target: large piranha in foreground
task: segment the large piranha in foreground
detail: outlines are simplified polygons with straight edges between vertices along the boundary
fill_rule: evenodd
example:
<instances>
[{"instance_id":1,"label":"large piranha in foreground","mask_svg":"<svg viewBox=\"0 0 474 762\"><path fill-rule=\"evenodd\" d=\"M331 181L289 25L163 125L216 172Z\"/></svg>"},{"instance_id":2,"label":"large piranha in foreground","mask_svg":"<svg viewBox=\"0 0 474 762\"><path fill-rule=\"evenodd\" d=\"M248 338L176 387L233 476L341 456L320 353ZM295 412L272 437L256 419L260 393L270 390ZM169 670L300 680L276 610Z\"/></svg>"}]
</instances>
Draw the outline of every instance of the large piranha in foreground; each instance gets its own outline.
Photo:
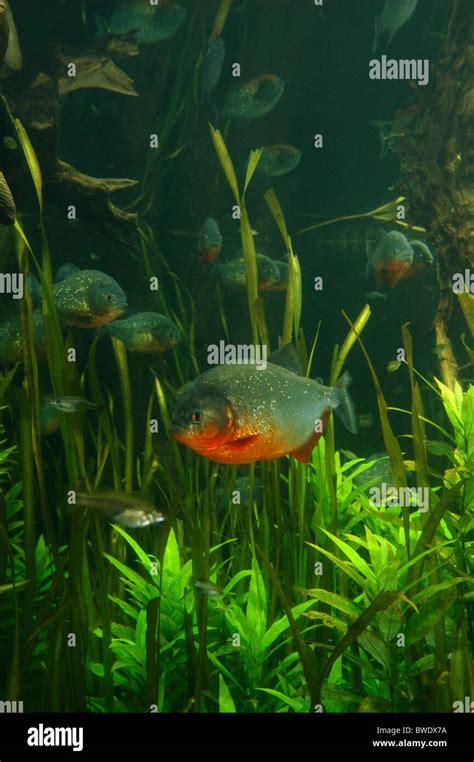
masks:
<instances>
[{"instance_id":1,"label":"large piranha in foreground","mask_svg":"<svg viewBox=\"0 0 474 762\"><path fill-rule=\"evenodd\" d=\"M312 450L318 441L327 422L332 407L352 433L356 433L356 419L347 388L350 382L349 374L345 373L333 388L325 386L302 375L295 348L289 344L271 355L265 369L249 364L218 366L204 373L186 387L178 397L172 416L171 436L212 461L229 464L245 464L260 460L273 460L289 454L306 464L310 459Z\"/></svg>"}]
</instances>

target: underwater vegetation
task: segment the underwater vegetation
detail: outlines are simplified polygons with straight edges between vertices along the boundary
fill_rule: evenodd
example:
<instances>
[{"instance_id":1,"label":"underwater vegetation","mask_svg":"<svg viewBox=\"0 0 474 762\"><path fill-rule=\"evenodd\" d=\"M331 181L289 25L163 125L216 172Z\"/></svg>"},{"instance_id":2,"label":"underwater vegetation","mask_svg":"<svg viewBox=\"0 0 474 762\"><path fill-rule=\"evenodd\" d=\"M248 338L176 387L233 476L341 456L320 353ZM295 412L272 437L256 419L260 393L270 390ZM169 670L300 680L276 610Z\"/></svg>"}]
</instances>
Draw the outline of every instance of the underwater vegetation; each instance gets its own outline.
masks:
<instances>
[{"instance_id":1,"label":"underwater vegetation","mask_svg":"<svg viewBox=\"0 0 474 762\"><path fill-rule=\"evenodd\" d=\"M332 713L456 712L474 692L473 662L474 422L474 288L453 289L454 277L474 266L465 201L457 219L438 213L444 178L432 177L428 195L419 193L427 166L409 161L417 131L386 139L399 176L384 176L382 192L339 189L326 199L318 196L308 154L315 141L313 122L301 144L282 112L304 99L299 82L263 43L251 66L268 4L231 0L95 2L53 2L58 24L40 30L41 48L24 43L32 36L22 3L0 1L0 262L0 702L22 701L27 712ZM384 1L367 10L366 57L393 48L413 23L422 24L423 2ZM465 40L464 25L474 26L468 2L453 2L447 19L438 3L429 44L452 67L441 66L436 85L440 93L458 55L472 65L472 41ZM74 132L85 115L110 130L87 148ZM295 2L281 2L274 28L305 29ZM334 20L328 8L304 10L324 37ZM469 139L463 110L448 142ZM424 142L430 104L423 102L415 117ZM408 108L407 83L393 115ZM242 62L241 77L230 73L233 60ZM109 143L114 160L99 163ZM461 66L460 100L468 89ZM367 134L379 150L367 115ZM461 160L450 159L450 179Z\"/></svg>"}]
</instances>

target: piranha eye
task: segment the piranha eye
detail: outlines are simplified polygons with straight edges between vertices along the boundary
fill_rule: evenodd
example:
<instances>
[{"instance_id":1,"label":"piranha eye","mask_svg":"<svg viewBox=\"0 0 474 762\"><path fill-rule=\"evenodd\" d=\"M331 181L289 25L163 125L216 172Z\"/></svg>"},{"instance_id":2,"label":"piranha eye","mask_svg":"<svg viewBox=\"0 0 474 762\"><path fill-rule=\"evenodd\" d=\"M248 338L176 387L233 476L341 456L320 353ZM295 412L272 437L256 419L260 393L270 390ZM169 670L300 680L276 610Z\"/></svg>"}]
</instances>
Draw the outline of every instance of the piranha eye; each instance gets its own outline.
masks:
<instances>
[{"instance_id":1,"label":"piranha eye","mask_svg":"<svg viewBox=\"0 0 474 762\"><path fill-rule=\"evenodd\" d=\"M203 419L203 413L200 411L193 411L191 414L190 419L192 423L198 423L202 421Z\"/></svg>"},{"instance_id":2,"label":"piranha eye","mask_svg":"<svg viewBox=\"0 0 474 762\"><path fill-rule=\"evenodd\" d=\"M113 295L108 293L106 298L108 302L112 302L113 300Z\"/></svg>"}]
</instances>

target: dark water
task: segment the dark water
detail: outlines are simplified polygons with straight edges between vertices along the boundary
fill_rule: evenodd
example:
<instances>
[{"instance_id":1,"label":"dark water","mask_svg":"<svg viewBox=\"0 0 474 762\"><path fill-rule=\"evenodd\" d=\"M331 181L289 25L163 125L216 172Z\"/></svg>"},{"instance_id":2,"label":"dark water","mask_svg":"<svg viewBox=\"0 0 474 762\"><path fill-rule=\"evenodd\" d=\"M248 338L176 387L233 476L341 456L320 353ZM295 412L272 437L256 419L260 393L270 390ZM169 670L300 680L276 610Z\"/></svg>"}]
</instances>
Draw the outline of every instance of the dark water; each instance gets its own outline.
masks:
<instances>
[{"instance_id":1,"label":"dark water","mask_svg":"<svg viewBox=\"0 0 474 762\"><path fill-rule=\"evenodd\" d=\"M414 393L405 365L390 374L386 367L403 346L401 325L409 324L415 369L428 379L443 378L434 326L446 274L438 230L408 183L410 140L423 142L422 125L446 70L448 26L455 4L444 0L418 0L414 14L373 54L374 24L385 3L366 0L234 0L222 31L226 51L222 71L209 103L201 103L201 57L220 5L216 0L179 0L187 14L179 30L158 42L136 44L136 31L154 23L133 16L139 3L129 1L129 35L114 34L114 19L124 4L110 0L10 0L24 61L21 70L1 69L0 87L13 117L20 119L36 152L43 178L43 234L35 192L19 138L15 150L1 144L0 165L12 191L19 219L44 274L66 263L111 275L128 297L128 317L148 310L165 314L183 330L183 343L162 353L137 352L111 345L105 318L85 329L58 315L61 339L77 352L71 364L46 335L47 352L38 352L37 378L26 348L12 382L1 387L5 447L13 447L2 481L0 585L30 579L16 603L10 590L0 597L6 624L0 627L0 699L25 699L28 711L121 711L210 712L307 711L309 701L329 711L452 711L453 702L470 687L454 688L460 661L469 662L470 620L462 597L470 583L458 584L458 601L439 598L440 617L414 635L413 610L404 603L406 571L377 587L384 566L407 563L425 524L421 513L407 530L402 506L386 522L365 511L361 490L339 468L348 457L387 456L387 431L382 430L373 378L361 348L354 345L347 359L358 433L335 424L336 461L330 444L315 448L311 467L285 457L249 466L219 465L169 438L168 424L179 390L207 369L208 347L223 340L235 346L253 342L246 287L227 291L218 278L223 263L242 256L242 240L233 197L211 139L209 123L220 129L242 188L249 151L266 145L289 144L301 151L301 161L291 172L268 178L256 172L244 196L256 251L283 262L289 253L263 195L272 187L278 199L301 271L301 335L291 337L306 360L319 330L310 376L329 383L336 345L341 346L353 322L368 303L372 312L361 336L389 406L412 412L415 396L423 415L445 429L427 462L435 502L461 478L472 478L472 436L466 427L456 440L458 462L450 462L452 429L441 400L425 382ZM315 683L304 671L294 633L286 630L279 655L256 654L234 666L230 641L236 631L251 651L263 636L257 620L264 610L268 626L306 598L294 592L317 587L346 601L345 609L324 597L315 606L325 621L298 616L298 631L314 657ZM111 525L112 507L101 513L70 509L68 489L135 492L167 513L165 527L122 524L142 550L141 559ZM376 286L377 271L366 272L370 234L379 241L392 230L428 245L434 261L414 276ZM466 525L457 520L471 509L468 486L461 508L457 503L435 541L452 543L454 561L437 551L416 580L415 594L435 584L454 589L454 577L468 576ZM264 116L244 120L222 114L228 93L262 74L272 74L284 80L284 94ZM35 426L38 398L53 391L83 396L100 407L61 418L61 430L40 438ZM383 590L398 590L389 610L398 623L393 632L381 616L324 675L323 666L351 625ZM406 462L416 460L407 483L428 488L419 448L434 432L424 430L413 447L413 417L401 412L389 416ZM384 54L393 59L429 61L429 84L369 78L369 61ZM115 92L102 83L63 92L68 65L76 63L79 81L87 58L97 69L108 61L136 93ZM337 568L340 550L315 583L313 565L334 550L322 530L347 538L368 565L374 584L361 584L354 559ZM260 293L272 352L281 344L287 289ZM469 332L459 306L450 309L449 338L460 368L460 392L468 398L469 362L460 336ZM342 221L303 233L305 228L335 218L368 213L404 196L405 228L395 218ZM199 254L198 232L208 216L217 221L223 241L218 260L204 265ZM2 272L15 270L15 233L4 230L0 254ZM58 158L92 180L69 185L58 183ZM211 579L223 589L243 570L249 570L223 599L191 581ZM123 578L103 552L147 581L141 593ZM137 184L110 194L93 178L128 178ZM242 511L230 499L237 478L246 478ZM398 632L408 632L409 656L400 658L393 641ZM405 665L425 658L427 670L415 679ZM363 532L369 527L386 558L383 564ZM160 563L159 586L142 558ZM0 296L5 321L13 312L9 295ZM14 648L15 616L22 662L18 671ZM286 704L259 692L263 687L290 698ZM2 106L3 135L16 133ZM159 1L157 13L170 11L175 0ZM232 604L247 614L246 625L228 608ZM10 489L21 482L16 512ZM69 633L77 634L76 651L65 644ZM53 653L68 666L62 671L53 667ZM149 290L151 277L159 278L159 291ZM13 365L4 356L2 380ZM251 496L253 475L258 481L258 496ZM462 411L468 418L472 394ZM30 255L29 269L40 276ZM177 688L181 669L187 679Z\"/></svg>"}]
</instances>

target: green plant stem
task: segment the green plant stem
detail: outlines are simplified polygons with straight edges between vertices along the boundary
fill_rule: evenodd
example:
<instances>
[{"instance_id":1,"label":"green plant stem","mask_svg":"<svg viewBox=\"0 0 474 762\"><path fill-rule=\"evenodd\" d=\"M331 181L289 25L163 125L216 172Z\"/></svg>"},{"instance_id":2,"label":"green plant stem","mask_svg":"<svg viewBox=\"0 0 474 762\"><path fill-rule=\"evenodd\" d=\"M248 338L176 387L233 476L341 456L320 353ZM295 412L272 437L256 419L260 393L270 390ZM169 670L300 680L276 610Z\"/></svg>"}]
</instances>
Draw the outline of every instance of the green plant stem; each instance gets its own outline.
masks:
<instances>
[{"instance_id":1,"label":"green plant stem","mask_svg":"<svg viewBox=\"0 0 474 762\"><path fill-rule=\"evenodd\" d=\"M134 443L133 413L132 406L132 398L127 356L123 342L115 337L111 337L112 343L117 365L122 398L122 402L124 421L125 439L125 458L124 481L125 491L132 492L133 488Z\"/></svg>"}]
</instances>

